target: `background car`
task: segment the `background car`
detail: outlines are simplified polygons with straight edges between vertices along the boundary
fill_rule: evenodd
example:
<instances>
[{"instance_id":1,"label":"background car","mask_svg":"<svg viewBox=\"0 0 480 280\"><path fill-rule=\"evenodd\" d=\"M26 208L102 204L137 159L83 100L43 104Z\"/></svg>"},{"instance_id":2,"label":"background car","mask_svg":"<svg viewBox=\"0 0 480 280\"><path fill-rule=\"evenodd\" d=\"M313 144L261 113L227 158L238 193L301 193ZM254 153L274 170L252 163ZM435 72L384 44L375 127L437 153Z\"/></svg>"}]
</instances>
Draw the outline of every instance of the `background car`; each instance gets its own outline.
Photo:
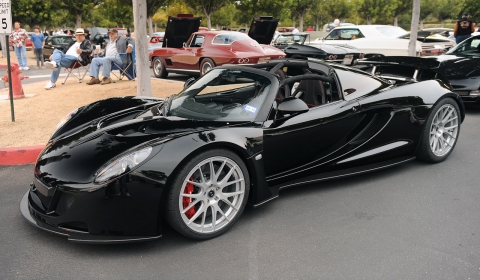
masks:
<instances>
[{"instance_id":1,"label":"background car","mask_svg":"<svg viewBox=\"0 0 480 280\"><path fill-rule=\"evenodd\" d=\"M437 74L446 78L454 89L452 90L458 94L466 105L473 104L480 105L480 34L469 38L463 41L451 49L443 55L424 58L406 57L389 57L370 59L361 62L362 65L368 65L375 66L375 72L388 76L404 76L407 72L410 77L413 77L414 69L418 69L416 77L427 76L433 76ZM411 70L407 70L410 66Z\"/></svg>"},{"instance_id":2,"label":"background car","mask_svg":"<svg viewBox=\"0 0 480 280\"><path fill-rule=\"evenodd\" d=\"M331 62L335 62L347 65L355 65L358 59L365 57L359 50L351 46L345 45L332 45L317 43L313 44L310 40L310 33L299 33L295 34L291 33L280 33L273 42L272 45L284 51L287 58L315 58L325 60Z\"/></svg>"},{"instance_id":3,"label":"background car","mask_svg":"<svg viewBox=\"0 0 480 280\"><path fill-rule=\"evenodd\" d=\"M418 158L433 163L444 161L453 151L457 142L465 112L461 99L444 85L445 81L428 79L423 81L392 83L360 70L332 63L289 59L281 59L251 66L225 65L211 70L192 83L187 83L183 91L166 99L147 97L119 97L98 101L73 111L63 119L33 166L33 181L20 202L21 213L31 223L50 232L62 235L75 242L96 243L145 241L160 238L164 220L181 234L193 239L204 240L224 234L238 220L248 202L253 206L259 206L278 197L280 189L382 169Z\"/></svg>"},{"instance_id":4,"label":"background car","mask_svg":"<svg viewBox=\"0 0 480 280\"><path fill-rule=\"evenodd\" d=\"M389 56L408 56L408 52L409 38L409 33L401 27L385 25L356 25L354 26L341 26L334 29L323 38L314 40L316 43L333 44L340 44L349 45L354 47L365 53L365 57L371 57L380 55ZM436 54L440 54L440 50L452 45L452 41L447 39L441 39L424 37L420 36L415 47L416 52L418 56Z\"/></svg>"},{"instance_id":5,"label":"background car","mask_svg":"<svg viewBox=\"0 0 480 280\"><path fill-rule=\"evenodd\" d=\"M156 32L149 38L148 47L148 51L150 52L158 48L161 48L162 46L165 33L166 32Z\"/></svg>"},{"instance_id":6,"label":"background car","mask_svg":"<svg viewBox=\"0 0 480 280\"><path fill-rule=\"evenodd\" d=\"M44 59L48 61L51 55L52 55L54 50L57 49L64 51L67 46L76 39L74 37L69 35L54 35L52 36L47 36L45 39L45 44L43 50Z\"/></svg>"},{"instance_id":7,"label":"background car","mask_svg":"<svg viewBox=\"0 0 480 280\"><path fill-rule=\"evenodd\" d=\"M277 22L273 23L267 20L262 19L253 21L248 34L232 31L198 31L201 17L190 17L169 17L162 48L156 49L149 53L149 57L152 65L154 75L159 78L166 78L169 73L177 73L191 75L203 75L215 66L226 64L254 64L268 61L272 59L285 57L285 53L275 47L268 45L261 45L266 40L270 43ZM275 24L274 28L271 24ZM256 40L252 39L252 35Z\"/></svg>"}]
</instances>

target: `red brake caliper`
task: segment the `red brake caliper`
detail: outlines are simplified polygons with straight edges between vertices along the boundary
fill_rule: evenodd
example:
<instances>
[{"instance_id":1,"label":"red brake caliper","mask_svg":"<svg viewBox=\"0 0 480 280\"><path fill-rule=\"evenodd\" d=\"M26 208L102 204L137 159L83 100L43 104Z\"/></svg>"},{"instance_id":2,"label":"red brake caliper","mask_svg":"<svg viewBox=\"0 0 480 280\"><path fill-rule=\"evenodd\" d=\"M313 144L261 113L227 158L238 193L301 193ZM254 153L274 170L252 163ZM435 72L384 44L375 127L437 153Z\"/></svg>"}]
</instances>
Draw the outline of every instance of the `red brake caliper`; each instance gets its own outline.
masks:
<instances>
[{"instance_id":1,"label":"red brake caliper","mask_svg":"<svg viewBox=\"0 0 480 280\"><path fill-rule=\"evenodd\" d=\"M194 185L190 183L187 183L184 189L184 194L192 194L192 193L194 189ZM183 197L182 201L183 205L183 209L187 208L191 203L192 202L192 198L187 197ZM191 207L185 214L189 219L194 216L196 212L195 210L195 206L193 207ZM188 180L193 181L193 178L192 177Z\"/></svg>"}]
</instances>

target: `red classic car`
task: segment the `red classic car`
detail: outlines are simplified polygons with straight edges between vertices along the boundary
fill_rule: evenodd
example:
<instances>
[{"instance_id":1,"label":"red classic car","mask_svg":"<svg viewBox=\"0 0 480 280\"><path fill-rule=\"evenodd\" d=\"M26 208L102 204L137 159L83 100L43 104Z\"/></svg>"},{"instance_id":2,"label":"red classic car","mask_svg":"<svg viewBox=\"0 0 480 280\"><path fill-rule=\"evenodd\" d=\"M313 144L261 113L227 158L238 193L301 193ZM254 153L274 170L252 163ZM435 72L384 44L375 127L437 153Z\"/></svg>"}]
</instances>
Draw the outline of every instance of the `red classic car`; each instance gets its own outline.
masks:
<instances>
[{"instance_id":1,"label":"red classic car","mask_svg":"<svg viewBox=\"0 0 480 280\"><path fill-rule=\"evenodd\" d=\"M154 75L159 78L166 78L169 73L177 73L191 75L202 75L214 67L226 64L255 64L265 62L273 59L286 57L284 52L272 46L268 45L272 38L278 21L265 19L255 19L252 23L249 34L232 31L198 31L201 17L176 17L169 17L162 48L156 49L149 53L149 57L152 64ZM256 30L258 34L254 34Z\"/></svg>"}]
</instances>

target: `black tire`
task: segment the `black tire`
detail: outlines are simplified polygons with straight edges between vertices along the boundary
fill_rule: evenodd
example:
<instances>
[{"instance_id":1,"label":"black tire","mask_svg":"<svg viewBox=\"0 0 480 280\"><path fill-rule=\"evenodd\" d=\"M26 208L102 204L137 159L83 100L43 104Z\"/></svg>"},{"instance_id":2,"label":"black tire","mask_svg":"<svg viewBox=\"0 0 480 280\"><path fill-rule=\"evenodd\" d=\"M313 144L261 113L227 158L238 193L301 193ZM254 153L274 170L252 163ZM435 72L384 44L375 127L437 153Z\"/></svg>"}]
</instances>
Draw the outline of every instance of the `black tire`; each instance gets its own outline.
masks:
<instances>
[{"instance_id":1,"label":"black tire","mask_svg":"<svg viewBox=\"0 0 480 280\"><path fill-rule=\"evenodd\" d=\"M460 115L460 110L456 102L451 98L444 98L437 103L433 108L424 126L424 127L417 153L418 158L424 161L432 163L437 163L446 159L452 152L456 144L460 131L461 122Z\"/></svg>"},{"instance_id":2,"label":"black tire","mask_svg":"<svg viewBox=\"0 0 480 280\"><path fill-rule=\"evenodd\" d=\"M161 58L159 57L155 57L152 62L152 67L155 77L160 78L167 78L168 74L168 73L164 64Z\"/></svg>"},{"instance_id":3,"label":"black tire","mask_svg":"<svg viewBox=\"0 0 480 280\"><path fill-rule=\"evenodd\" d=\"M176 174L173 180L168 196L166 216L166 220L175 230L189 238L200 240L206 240L221 235L231 227L241 215L247 202L250 185L248 172L246 166L239 156L229 150L221 149L215 149L203 152L189 160ZM213 166L214 176L211 176L211 166ZM225 176L230 172L229 178Z\"/></svg>"},{"instance_id":4,"label":"black tire","mask_svg":"<svg viewBox=\"0 0 480 280\"><path fill-rule=\"evenodd\" d=\"M200 76L202 76L207 72L209 71L216 66L213 60L209 58L206 58L202 60L200 66Z\"/></svg>"}]
</instances>

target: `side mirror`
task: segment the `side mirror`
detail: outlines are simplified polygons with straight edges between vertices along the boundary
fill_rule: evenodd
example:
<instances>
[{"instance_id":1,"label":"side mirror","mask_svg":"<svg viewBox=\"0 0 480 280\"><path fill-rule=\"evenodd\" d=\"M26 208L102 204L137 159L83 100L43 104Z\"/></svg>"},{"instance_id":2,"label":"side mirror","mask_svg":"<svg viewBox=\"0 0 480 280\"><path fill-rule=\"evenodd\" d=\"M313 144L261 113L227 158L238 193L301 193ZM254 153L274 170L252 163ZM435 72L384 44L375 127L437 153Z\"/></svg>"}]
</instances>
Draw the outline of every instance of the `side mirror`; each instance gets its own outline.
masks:
<instances>
[{"instance_id":1,"label":"side mirror","mask_svg":"<svg viewBox=\"0 0 480 280\"><path fill-rule=\"evenodd\" d=\"M184 84L184 88L186 88L190 86L190 85L194 83L195 79L196 78L192 77L188 79L187 79L185 83Z\"/></svg>"},{"instance_id":2,"label":"side mirror","mask_svg":"<svg viewBox=\"0 0 480 280\"><path fill-rule=\"evenodd\" d=\"M183 42L183 47L186 48L187 47L186 42Z\"/></svg>"},{"instance_id":3,"label":"side mirror","mask_svg":"<svg viewBox=\"0 0 480 280\"><path fill-rule=\"evenodd\" d=\"M283 116L287 115L291 115L303 113L309 111L309 107L307 105L303 100L293 97L289 97L282 100L278 106L277 111L283 115Z\"/></svg>"}]
</instances>

